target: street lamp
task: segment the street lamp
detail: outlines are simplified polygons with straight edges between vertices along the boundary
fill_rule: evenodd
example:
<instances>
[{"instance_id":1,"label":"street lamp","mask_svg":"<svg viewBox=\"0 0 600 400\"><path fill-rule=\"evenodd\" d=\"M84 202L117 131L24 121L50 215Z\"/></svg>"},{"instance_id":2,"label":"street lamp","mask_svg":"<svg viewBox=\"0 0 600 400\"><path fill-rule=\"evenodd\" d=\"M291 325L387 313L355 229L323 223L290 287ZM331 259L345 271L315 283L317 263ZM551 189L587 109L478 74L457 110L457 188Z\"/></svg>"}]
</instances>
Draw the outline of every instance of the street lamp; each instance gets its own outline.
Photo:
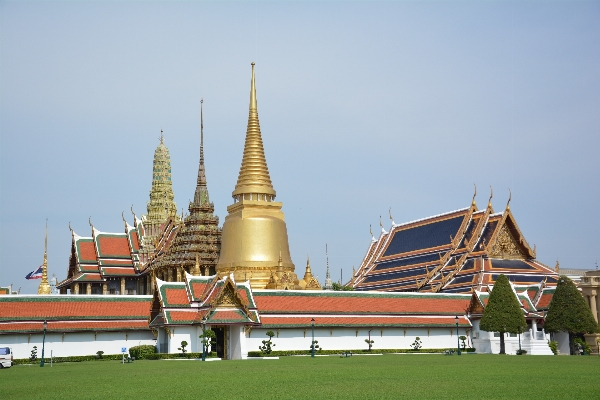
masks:
<instances>
[{"instance_id":1,"label":"street lamp","mask_svg":"<svg viewBox=\"0 0 600 400\"><path fill-rule=\"evenodd\" d=\"M314 359L315 353L314 355L315 351L314 332L314 329L315 319L313 318L311 319L312 335L311 353L311 357L313 357Z\"/></svg>"},{"instance_id":2,"label":"street lamp","mask_svg":"<svg viewBox=\"0 0 600 400\"><path fill-rule=\"evenodd\" d=\"M457 355L461 355L460 345L459 332L459 317L457 316L455 316L455 320L457 332Z\"/></svg>"},{"instance_id":3,"label":"street lamp","mask_svg":"<svg viewBox=\"0 0 600 400\"><path fill-rule=\"evenodd\" d=\"M47 321L45 320L43 324L43 338L42 355L40 365L40 367L44 367L45 362L44 357L45 339L47 327Z\"/></svg>"},{"instance_id":4,"label":"street lamp","mask_svg":"<svg viewBox=\"0 0 600 400\"><path fill-rule=\"evenodd\" d=\"M205 361L206 359L206 324L207 320L205 315L202 319L203 334L202 337L202 361Z\"/></svg>"}]
</instances>

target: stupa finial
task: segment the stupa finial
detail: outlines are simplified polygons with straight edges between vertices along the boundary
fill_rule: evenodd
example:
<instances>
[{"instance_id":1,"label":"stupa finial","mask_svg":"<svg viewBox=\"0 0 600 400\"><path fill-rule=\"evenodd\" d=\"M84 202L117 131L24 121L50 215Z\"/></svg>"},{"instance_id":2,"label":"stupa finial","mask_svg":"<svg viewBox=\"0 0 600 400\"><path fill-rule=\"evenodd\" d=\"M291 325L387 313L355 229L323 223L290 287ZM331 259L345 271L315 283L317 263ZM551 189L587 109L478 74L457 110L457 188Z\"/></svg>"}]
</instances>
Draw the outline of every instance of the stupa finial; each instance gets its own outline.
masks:
<instances>
[{"instance_id":1,"label":"stupa finial","mask_svg":"<svg viewBox=\"0 0 600 400\"><path fill-rule=\"evenodd\" d=\"M203 99L201 99L200 104L201 105L200 110L200 156L198 172L197 181L197 185L195 190L194 199L194 203L199 204L205 204L210 202L209 199L206 176L204 159L203 140Z\"/></svg>"},{"instance_id":2,"label":"stupa finial","mask_svg":"<svg viewBox=\"0 0 600 400\"><path fill-rule=\"evenodd\" d=\"M243 157L237 183L232 195L235 199L243 195L249 195L249 200L261 200L272 201L276 194L271 181L266 161L258 117L255 79L254 68L255 63L252 63L252 68L249 115Z\"/></svg>"}]
</instances>

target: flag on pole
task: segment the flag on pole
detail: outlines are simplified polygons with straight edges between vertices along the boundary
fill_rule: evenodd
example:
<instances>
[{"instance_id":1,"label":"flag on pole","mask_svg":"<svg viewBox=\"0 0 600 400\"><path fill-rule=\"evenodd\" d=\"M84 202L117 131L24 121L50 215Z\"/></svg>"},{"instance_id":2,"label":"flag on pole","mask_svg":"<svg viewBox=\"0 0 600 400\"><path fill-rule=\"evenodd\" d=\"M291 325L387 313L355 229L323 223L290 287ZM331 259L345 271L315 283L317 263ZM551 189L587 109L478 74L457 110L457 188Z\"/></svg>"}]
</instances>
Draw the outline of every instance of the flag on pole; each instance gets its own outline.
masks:
<instances>
[{"instance_id":1,"label":"flag on pole","mask_svg":"<svg viewBox=\"0 0 600 400\"><path fill-rule=\"evenodd\" d=\"M43 270L43 265L36 269L38 270L33 271L26 275L26 278L27 280L40 279L42 278Z\"/></svg>"}]
</instances>

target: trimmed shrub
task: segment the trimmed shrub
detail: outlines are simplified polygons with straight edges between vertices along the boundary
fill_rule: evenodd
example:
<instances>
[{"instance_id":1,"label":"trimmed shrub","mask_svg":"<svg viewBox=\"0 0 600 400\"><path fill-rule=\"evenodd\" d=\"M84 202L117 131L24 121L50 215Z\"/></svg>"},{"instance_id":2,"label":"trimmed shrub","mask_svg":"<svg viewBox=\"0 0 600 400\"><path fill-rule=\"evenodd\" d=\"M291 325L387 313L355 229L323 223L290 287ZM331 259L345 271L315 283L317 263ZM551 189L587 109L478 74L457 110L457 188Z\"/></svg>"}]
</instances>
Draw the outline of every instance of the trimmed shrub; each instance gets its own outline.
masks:
<instances>
[{"instance_id":1,"label":"trimmed shrub","mask_svg":"<svg viewBox=\"0 0 600 400\"><path fill-rule=\"evenodd\" d=\"M150 356L156 353L156 347L152 345L140 345L138 346L130 347L129 349L129 353L131 357L135 358L136 360L143 359L149 359Z\"/></svg>"}]
</instances>

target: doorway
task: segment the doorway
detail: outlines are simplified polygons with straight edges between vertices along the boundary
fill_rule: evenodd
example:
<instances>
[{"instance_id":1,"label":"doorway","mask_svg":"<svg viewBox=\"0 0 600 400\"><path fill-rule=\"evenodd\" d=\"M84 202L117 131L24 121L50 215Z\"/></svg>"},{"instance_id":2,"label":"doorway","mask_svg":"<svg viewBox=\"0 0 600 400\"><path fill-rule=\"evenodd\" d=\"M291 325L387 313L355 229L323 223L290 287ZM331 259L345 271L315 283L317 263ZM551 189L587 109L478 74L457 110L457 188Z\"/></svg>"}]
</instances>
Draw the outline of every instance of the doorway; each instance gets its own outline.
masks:
<instances>
[{"instance_id":1,"label":"doorway","mask_svg":"<svg viewBox=\"0 0 600 400\"><path fill-rule=\"evenodd\" d=\"M227 352L226 345L226 327L221 326L219 327L212 327L212 329L216 335L216 349L213 349L213 351L216 351L218 357L222 359L226 359Z\"/></svg>"}]
</instances>

